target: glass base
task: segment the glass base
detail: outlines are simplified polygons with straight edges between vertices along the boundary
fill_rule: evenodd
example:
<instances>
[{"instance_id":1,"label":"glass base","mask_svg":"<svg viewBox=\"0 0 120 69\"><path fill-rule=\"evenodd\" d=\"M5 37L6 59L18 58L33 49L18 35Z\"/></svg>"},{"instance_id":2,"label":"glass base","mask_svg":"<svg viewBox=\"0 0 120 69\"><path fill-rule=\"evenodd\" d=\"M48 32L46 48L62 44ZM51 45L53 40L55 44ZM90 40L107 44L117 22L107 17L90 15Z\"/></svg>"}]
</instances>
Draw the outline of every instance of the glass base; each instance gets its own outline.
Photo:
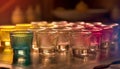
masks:
<instances>
[{"instance_id":1,"label":"glass base","mask_svg":"<svg viewBox=\"0 0 120 69\"><path fill-rule=\"evenodd\" d=\"M68 52L70 47L70 45L58 45L57 47L57 51L60 52Z\"/></svg>"},{"instance_id":2,"label":"glass base","mask_svg":"<svg viewBox=\"0 0 120 69\"><path fill-rule=\"evenodd\" d=\"M44 55L53 55L57 52L56 51L55 47L43 47L39 48L39 54Z\"/></svg>"},{"instance_id":3,"label":"glass base","mask_svg":"<svg viewBox=\"0 0 120 69\"><path fill-rule=\"evenodd\" d=\"M88 56L88 53L89 49L85 49L76 48L72 49L72 52L73 56L77 57L81 57Z\"/></svg>"},{"instance_id":4,"label":"glass base","mask_svg":"<svg viewBox=\"0 0 120 69\"><path fill-rule=\"evenodd\" d=\"M31 64L31 59L30 50L28 49L14 49L14 55L13 59L14 57L13 62L14 65L23 66L27 66Z\"/></svg>"},{"instance_id":5,"label":"glass base","mask_svg":"<svg viewBox=\"0 0 120 69\"><path fill-rule=\"evenodd\" d=\"M100 48L101 49L105 49L109 48L110 42L103 42L105 43L101 43Z\"/></svg>"}]
</instances>

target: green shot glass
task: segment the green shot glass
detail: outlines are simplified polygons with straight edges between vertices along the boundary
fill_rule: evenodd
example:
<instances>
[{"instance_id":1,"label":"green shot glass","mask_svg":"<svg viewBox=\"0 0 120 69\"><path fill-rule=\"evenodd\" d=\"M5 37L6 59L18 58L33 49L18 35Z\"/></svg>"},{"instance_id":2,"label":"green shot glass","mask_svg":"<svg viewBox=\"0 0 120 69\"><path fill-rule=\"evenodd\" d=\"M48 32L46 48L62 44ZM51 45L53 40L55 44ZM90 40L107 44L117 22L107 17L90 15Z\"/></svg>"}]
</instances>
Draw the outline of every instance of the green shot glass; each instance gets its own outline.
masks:
<instances>
[{"instance_id":1,"label":"green shot glass","mask_svg":"<svg viewBox=\"0 0 120 69\"><path fill-rule=\"evenodd\" d=\"M20 30L18 31L19 30L10 32L10 39L11 45L13 49L14 53L13 62L13 64L22 66L26 66L31 64L31 55L30 57L32 47L33 37L33 32L26 30Z\"/></svg>"},{"instance_id":2,"label":"green shot glass","mask_svg":"<svg viewBox=\"0 0 120 69\"><path fill-rule=\"evenodd\" d=\"M33 36L33 32L32 31L24 30L19 31L21 30L17 31L10 32L10 39L11 45L13 49L31 49L32 47Z\"/></svg>"}]
</instances>

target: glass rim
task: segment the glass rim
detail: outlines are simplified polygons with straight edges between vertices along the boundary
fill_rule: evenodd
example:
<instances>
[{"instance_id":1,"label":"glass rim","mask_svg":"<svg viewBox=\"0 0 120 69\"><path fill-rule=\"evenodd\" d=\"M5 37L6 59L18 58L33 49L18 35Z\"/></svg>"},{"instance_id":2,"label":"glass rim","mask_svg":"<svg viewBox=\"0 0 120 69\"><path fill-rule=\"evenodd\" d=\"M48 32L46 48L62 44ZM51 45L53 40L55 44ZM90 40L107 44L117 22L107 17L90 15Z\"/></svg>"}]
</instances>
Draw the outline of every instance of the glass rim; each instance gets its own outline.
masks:
<instances>
[{"instance_id":1,"label":"glass rim","mask_svg":"<svg viewBox=\"0 0 120 69\"><path fill-rule=\"evenodd\" d=\"M34 33L30 30L13 30L15 31L11 31L10 34L14 33L18 34L16 33Z\"/></svg>"},{"instance_id":2,"label":"glass rim","mask_svg":"<svg viewBox=\"0 0 120 69\"><path fill-rule=\"evenodd\" d=\"M0 29L14 29L16 27L13 25L2 25L1 24Z\"/></svg>"}]
</instances>

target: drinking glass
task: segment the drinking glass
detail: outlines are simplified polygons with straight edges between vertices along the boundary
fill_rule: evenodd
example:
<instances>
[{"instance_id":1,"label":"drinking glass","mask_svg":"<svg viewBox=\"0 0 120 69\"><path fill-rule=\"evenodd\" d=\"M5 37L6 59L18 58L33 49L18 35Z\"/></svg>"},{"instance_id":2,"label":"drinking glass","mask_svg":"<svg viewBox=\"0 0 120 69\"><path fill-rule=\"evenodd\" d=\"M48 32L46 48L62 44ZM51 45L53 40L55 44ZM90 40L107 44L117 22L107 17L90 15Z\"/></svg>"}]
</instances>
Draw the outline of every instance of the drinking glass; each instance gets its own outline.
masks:
<instances>
[{"instance_id":1,"label":"drinking glass","mask_svg":"<svg viewBox=\"0 0 120 69\"><path fill-rule=\"evenodd\" d=\"M72 34L72 52L73 56L80 57L88 56L89 54L90 38L91 34L91 32L89 31L86 30L82 31L73 31Z\"/></svg>"},{"instance_id":2,"label":"drinking glass","mask_svg":"<svg viewBox=\"0 0 120 69\"><path fill-rule=\"evenodd\" d=\"M49 28L45 28L43 29L39 29L36 34L36 37L37 45L39 48L39 53L43 55L51 55L56 53L57 37L58 37L57 32L56 30L48 29Z\"/></svg>"},{"instance_id":3,"label":"drinking glass","mask_svg":"<svg viewBox=\"0 0 120 69\"><path fill-rule=\"evenodd\" d=\"M114 44L118 41L119 37L118 39L119 29L119 24L115 23L110 25L112 27L113 31L112 36L112 40L111 44Z\"/></svg>"},{"instance_id":4,"label":"drinking glass","mask_svg":"<svg viewBox=\"0 0 120 69\"><path fill-rule=\"evenodd\" d=\"M30 55L32 47L33 33L32 31L26 30L16 30L18 31L14 31L10 32L10 37L11 45L13 49L14 53L13 62L13 64L18 65L27 65L31 64L31 59Z\"/></svg>"},{"instance_id":5,"label":"drinking glass","mask_svg":"<svg viewBox=\"0 0 120 69\"><path fill-rule=\"evenodd\" d=\"M57 41L57 51L60 52L69 52L70 48L71 40L71 33L69 28L66 28L62 29L54 29L57 30L58 34Z\"/></svg>"},{"instance_id":6,"label":"drinking glass","mask_svg":"<svg viewBox=\"0 0 120 69\"><path fill-rule=\"evenodd\" d=\"M31 49L32 45L33 36L33 32L32 31L24 30L20 30L18 31L14 31L10 32L10 36L11 44L14 50L15 49Z\"/></svg>"},{"instance_id":7,"label":"drinking glass","mask_svg":"<svg viewBox=\"0 0 120 69\"><path fill-rule=\"evenodd\" d=\"M100 48L105 49L107 49L110 45L112 41L112 37L113 33L112 35L113 31L113 28L111 26L107 26L103 28L102 33L102 42Z\"/></svg>"},{"instance_id":8,"label":"drinking glass","mask_svg":"<svg viewBox=\"0 0 120 69\"><path fill-rule=\"evenodd\" d=\"M95 52L99 50L100 48L102 37L102 31L101 33L102 29L98 28L95 28L91 30L92 34L91 32L90 43L90 50L91 52Z\"/></svg>"}]
</instances>

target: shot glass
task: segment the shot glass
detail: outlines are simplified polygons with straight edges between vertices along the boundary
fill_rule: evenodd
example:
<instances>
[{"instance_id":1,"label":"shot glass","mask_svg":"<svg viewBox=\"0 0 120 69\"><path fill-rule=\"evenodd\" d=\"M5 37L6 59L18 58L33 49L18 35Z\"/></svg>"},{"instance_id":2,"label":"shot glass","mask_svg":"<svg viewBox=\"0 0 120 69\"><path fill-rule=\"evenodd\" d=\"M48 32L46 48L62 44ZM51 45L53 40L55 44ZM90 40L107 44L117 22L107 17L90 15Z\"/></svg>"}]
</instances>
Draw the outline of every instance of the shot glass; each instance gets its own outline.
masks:
<instances>
[{"instance_id":1,"label":"shot glass","mask_svg":"<svg viewBox=\"0 0 120 69\"><path fill-rule=\"evenodd\" d=\"M101 43L102 39L102 29L100 28L94 28L91 30L92 34L91 32L90 43L90 50L91 52L95 52L99 50L100 48Z\"/></svg>"},{"instance_id":2,"label":"shot glass","mask_svg":"<svg viewBox=\"0 0 120 69\"><path fill-rule=\"evenodd\" d=\"M57 41L57 51L60 52L69 52L71 45L70 47L71 43L71 34L70 30L72 30L68 28L65 28L61 29L55 29L53 30L57 30L58 34Z\"/></svg>"},{"instance_id":3,"label":"shot glass","mask_svg":"<svg viewBox=\"0 0 120 69\"><path fill-rule=\"evenodd\" d=\"M33 32L32 31L24 30L18 30L20 31L16 31L10 32L10 37L11 45L13 49L31 49L32 45L33 36Z\"/></svg>"},{"instance_id":4,"label":"shot glass","mask_svg":"<svg viewBox=\"0 0 120 69\"><path fill-rule=\"evenodd\" d=\"M31 59L30 61L31 57L30 56L32 47L33 33L33 32L26 30L16 30L18 31L14 31L10 32L10 39L11 45L13 49L14 53L13 62L13 64L18 65L24 65L22 66L27 65L31 64Z\"/></svg>"},{"instance_id":5,"label":"shot glass","mask_svg":"<svg viewBox=\"0 0 120 69\"><path fill-rule=\"evenodd\" d=\"M78 57L82 57L90 55L89 54L90 38L91 34L91 32L89 31L73 31L72 34L72 52L73 56Z\"/></svg>"},{"instance_id":6,"label":"shot glass","mask_svg":"<svg viewBox=\"0 0 120 69\"><path fill-rule=\"evenodd\" d=\"M119 37L118 39L119 29L119 24L115 23L110 25L112 27L113 31L112 36L112 40L111 44L115 44L117 42L118 42Z\"/></svg>"},{"instance_id":7,"label":"shot glass","mask_svg":"<svg viewBox=\"0 0 120 69\"><path fill-rule=\"evenodd\" d=\"M110 45L112 41L113 32L113 28L111 26L107 26L103 28L102 33L102 40L100 48L102 49L106 49L109 48Z\"/></svg>"},{"instance_id":8,"label":"shot glass","mask_svg":"<svg viewBox=\"0 0 120 69\"><path fill-rule=\"evenodd\" d=\"M57 37L58 37L57 32L56 30L48 29L49 28L45 28L43 29L39 29L36 34L36 37L37 45L39 49L39 54L44 55L52 55L56 53Z\"/></svg>"}]
</instances>

